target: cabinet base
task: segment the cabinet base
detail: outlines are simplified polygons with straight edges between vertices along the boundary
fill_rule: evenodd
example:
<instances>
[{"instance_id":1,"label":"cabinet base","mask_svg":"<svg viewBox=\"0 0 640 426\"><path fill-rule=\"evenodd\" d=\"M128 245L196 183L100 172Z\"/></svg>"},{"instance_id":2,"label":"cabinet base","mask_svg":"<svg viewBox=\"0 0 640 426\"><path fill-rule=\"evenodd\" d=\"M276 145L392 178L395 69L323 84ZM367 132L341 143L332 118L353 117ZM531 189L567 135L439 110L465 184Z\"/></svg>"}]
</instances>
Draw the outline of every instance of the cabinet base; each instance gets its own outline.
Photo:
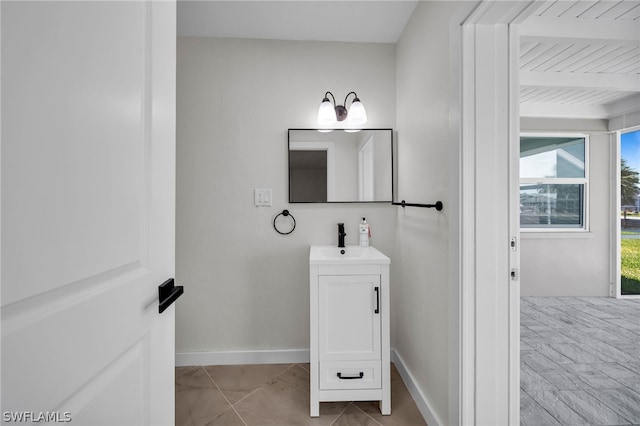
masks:
<instances>
[{"instance_id":1,"label":"cabinet base","mask_svg":"<svg viewBox=\"0 0 640 426\"><path fill-rule=\"evenodd\" d=\"M391 415L391 405L390 392L384 392L380 389L371 389L369 390L327 390L318 392L317 399L312 396L310 403L310 417L319 417L319 402L325 402L350 401L379 401L380 410L382 415Z\"/></svg>"}]
</instances>

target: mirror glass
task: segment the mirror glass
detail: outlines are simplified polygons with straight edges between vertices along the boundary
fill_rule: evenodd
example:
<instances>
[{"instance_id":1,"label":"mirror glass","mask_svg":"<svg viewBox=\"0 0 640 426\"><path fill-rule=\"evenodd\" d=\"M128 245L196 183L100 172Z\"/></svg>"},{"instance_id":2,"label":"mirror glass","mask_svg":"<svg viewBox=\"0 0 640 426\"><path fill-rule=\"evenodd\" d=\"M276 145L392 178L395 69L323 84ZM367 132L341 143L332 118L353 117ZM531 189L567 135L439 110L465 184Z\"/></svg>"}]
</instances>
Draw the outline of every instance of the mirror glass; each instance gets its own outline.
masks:
<instances>
[{"instance_id":1,"label":"mirror glass","mask_svg":"<svg viewBox=\"0 0 640 426\"><path fill-rule=\"evenodd\" d=\"M365 129L355 132L348 132L344 130L320 131L313 129L289 129L288 135L289 173L289 202L294 203L349 202L391 202L393 198L393 177L392 154L393 146L392 129Z\"/></svg>"}]
</instances>

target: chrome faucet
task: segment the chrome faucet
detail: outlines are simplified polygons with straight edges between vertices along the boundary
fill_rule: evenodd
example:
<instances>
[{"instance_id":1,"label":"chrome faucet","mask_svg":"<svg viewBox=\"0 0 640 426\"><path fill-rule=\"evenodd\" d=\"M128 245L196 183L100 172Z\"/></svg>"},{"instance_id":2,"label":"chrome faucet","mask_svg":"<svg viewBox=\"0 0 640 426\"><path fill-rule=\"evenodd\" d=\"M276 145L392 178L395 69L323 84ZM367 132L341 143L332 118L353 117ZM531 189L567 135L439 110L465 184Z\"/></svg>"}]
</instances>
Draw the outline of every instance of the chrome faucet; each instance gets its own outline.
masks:
<instances>
[{"instance_id":1,"label":"chrome faucet","mask_svg":"<svg viewBox=\"0 0 640 426\"><path fill-rule=\"evenodd\" d=\"M346 234L344 228L344 223L338 223L338 247L340 248L344 248L345 246L345 238Z\"/></svg>"}]
</instances>

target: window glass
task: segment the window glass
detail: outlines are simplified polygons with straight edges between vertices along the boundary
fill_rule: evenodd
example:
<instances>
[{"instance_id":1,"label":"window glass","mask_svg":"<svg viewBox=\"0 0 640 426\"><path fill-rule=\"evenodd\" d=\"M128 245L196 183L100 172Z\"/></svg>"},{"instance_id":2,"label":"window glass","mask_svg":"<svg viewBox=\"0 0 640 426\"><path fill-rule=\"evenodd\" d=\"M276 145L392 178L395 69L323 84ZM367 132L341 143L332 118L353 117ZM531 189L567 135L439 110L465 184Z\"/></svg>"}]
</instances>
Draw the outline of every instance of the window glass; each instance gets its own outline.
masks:
<instances>
[{"instance_id":1,"label":"window glass","mask_svg":"<svg viewBox=\"0 0 640 426\"><path fill-rule=\"evenodd\" d=\"M588 174L586 161L588 144L585 136L551 135L549 136L521 136L520 141L520 225L522 229L532 228L553 229L587 229L586 213L586 203L588 187Z\"/></svg>"},{"instance_id":2,"label":"window glass","mask_svg":"<svg viewBox=\"0 0 640 426\"><path fill-rule=\"evenodd\" d=\"M584 185L580 184L520 184L520 219L522 227L558 227L562 228L583 227L584 223L583 207Z\"/></svg>"},{"instance_id":3,"label":"window glass","mask_svg":"<svg viewBox=\"0 0 640 426\"><path fill-rule=\"evenodd\" d=\"M539 137L521 137L520 144L520 178L585 178L585 138Z\"/></svg>"}]
</instances>

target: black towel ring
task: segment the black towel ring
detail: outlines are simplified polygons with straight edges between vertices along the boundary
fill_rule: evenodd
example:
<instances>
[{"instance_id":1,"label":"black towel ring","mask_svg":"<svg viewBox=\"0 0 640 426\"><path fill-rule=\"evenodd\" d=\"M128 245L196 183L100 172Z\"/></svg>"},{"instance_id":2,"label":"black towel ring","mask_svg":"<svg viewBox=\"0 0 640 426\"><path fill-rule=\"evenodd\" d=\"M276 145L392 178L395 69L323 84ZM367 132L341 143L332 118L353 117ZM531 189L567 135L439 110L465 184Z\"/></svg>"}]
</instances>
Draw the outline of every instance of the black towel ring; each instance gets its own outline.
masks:
<instances>
[{"instance_id":1,"label":"black towel ring","mask_svg":"<svg viewBox=\"0 0 640 426\"><path fill-rule=\"evenodd\" d=\"M289 211L285 209L280 213L274 217L273 224L273 226L276 231L277 232L282 235L286 235L290 234L295 230L296 224L295 218L291 215ZM290 217L292 220L293 225L291 229L287 232L283 232L278 229L276 225L276 220L277 220L279 216Z\"/></svg>"}]
</instances>

